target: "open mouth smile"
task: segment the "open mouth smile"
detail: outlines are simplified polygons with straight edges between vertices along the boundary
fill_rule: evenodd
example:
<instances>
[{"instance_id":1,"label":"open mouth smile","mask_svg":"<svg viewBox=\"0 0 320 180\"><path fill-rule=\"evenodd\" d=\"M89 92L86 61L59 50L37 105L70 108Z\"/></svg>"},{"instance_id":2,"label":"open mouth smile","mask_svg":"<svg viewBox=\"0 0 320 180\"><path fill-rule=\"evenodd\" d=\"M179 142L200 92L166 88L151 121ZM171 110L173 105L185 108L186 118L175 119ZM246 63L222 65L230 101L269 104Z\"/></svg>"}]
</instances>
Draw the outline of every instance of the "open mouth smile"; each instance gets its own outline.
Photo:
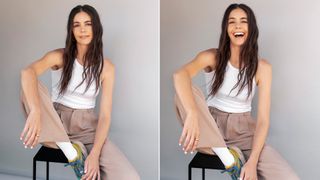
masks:
<instances>
[{"instance_id":1,"label":"open mouth smile","mask_svg":"<svg viewBox=\"0 0 320 180\"><path fill-rule=\"evenodd\" d=\"M244 33L242 32L236 32L232 34L237 38L239 38L240 36L240 38L244 36Z\"/></svg>"}]
</instances>

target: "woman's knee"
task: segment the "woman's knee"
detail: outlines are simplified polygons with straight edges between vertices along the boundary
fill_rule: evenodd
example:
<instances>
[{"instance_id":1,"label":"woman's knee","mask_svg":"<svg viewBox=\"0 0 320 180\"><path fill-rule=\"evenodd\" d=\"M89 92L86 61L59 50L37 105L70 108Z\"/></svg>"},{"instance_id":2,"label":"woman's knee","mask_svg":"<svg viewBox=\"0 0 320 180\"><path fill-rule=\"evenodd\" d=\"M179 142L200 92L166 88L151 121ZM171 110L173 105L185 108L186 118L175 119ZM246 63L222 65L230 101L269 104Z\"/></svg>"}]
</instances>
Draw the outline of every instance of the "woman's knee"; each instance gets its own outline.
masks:
<instances>
[{"instance_id":1,"label":"woman's knee","mask_svg":"<svg viewBox=\"0 0 320 180\"><path fill-rule=\"evenodd\" d=\"M106 169L102 168L100 172L101 176L101 179L118 180L139 180L141 179L140 176L136 170L132 167L128 168L122 168L117 170L113 169Z\"/></svg>"},{"instance_id":2,"label":"woman's knee","mask_svg":"<svg viewBox=\"0 0 320 180\"><path fill-rule=\"evenodd\" d=\"M288 173L287 173L284 178L290 180L300 180L300 179L296 173L292 172Z\"/></svg>"},{"instance_id":3,"label":"woman's knee","mask_svg":"<svg viewBox=\"0 0 320 180\"><path fill-rule=\"evenodd\" d=\"M129 171L128 175L127 173L124 174L127 174L127 178L124 179L136 180L140 180L140 176L136 170L134 169L132 169L130 173Z\"/></svg>"},{"instance_id":4,"label":"woman's knee","mask_svg":"<svg viewBox=\"0 0 320 180\"><path fill-rule=\"evenodd\" d=\"M140 180L140 178L139 174L135 171L130 172L126 171L122 171L124 172L120 175L121 174L117 175L112 175L108 174L107 176L108 176L110 180L112 179L113 180L113 179L116 180Z\"/></svg>"}]
</instances>

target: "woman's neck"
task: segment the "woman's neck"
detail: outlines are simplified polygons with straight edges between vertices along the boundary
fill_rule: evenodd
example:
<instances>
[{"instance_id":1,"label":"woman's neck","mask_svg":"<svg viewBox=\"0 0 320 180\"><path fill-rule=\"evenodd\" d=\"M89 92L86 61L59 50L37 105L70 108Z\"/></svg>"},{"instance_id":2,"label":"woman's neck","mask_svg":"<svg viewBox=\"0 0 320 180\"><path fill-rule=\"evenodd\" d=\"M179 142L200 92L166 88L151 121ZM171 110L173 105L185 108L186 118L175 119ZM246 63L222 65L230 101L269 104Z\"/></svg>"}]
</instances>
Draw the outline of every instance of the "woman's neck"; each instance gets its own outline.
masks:
<instances>
[{"instance_id":1,"label":"woman's neck","mask_svg":"<svg viewBox=\"0 0 320 180\"><path fill-rule=\"evenodd\" d=\"M240 61L239 59L241 50L240 46L236 46L230 45L231 54L230 58L230 62L234 67L239 68Z\"/></svg>"},{"instance_id":2,"label":"woman's neck","mask_svg":"<svg viewBox=\"0 0 320 180\"><path fill-rule=\"evenodd\" d=\"M88 45L85 45L77 44L77 58L82 64L84 63L84 59L83 59L85 54L86 54L88 47Z\"/></svg>"}]
</instances>

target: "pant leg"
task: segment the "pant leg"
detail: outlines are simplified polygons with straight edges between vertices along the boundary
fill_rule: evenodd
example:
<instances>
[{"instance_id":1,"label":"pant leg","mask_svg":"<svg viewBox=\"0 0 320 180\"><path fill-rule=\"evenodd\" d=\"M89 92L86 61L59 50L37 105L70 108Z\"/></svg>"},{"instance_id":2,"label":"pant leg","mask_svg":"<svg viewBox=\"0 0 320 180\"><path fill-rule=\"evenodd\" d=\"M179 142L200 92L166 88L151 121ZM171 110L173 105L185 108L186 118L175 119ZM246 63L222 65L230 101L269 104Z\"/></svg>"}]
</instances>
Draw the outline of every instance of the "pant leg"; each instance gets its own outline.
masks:
<instances>
[{"instance_id":1,"label":"pant leg","mask_svg":"<svg viewBox=\"0 0 320 180\"><path fill-rule=\"evenodd\" d=\"M38 81L38 88L40 104L41 127L41 131L39 135L39 140L37 141L45 146L53 148L58 148L55 142L69 142L69 139L67 134L64 129L61 121L55 109L54 109L48 89L42 84ZM30 114L30 109L24 93L22 89L20 92L20 100L22 105L22 109L25 117L27 119L29 112Z\"/></svg>"},{"instance_id":2,"label":"pant leg","mask_svg":"<svg viewBox=\"0 0 320 180\"><path fill-rule=\"evenodd\" d=\"M215 121L210 113L206 102L205 97L202 92L198 87L192 86L192 90L193 96L197 106L198 110L200 135L198 144L197 149L198 151L209 154L213 154L212 147L227 147L225 142L219 130ZM186 113L184 108L178 95L176 95L175 98L176 111L177 113L178 119L183 126L186 117Z\"/></svg>"},{"instance_id":3,"label":"pant leg","mask_svg":"<svg viewBox=\"0 0 320 180\"><path fill-rule=\"evenodd\" d=\"M275 149L268 145L265 145L260 155L257 167L258 179L261 180L300 180L300 179L293 169L290 166L287 162ZM251 150L247 150L249 151L243 151L244 155L247 160L251 152Z\"/></svg>"},{"instance_id":4,"label":"pant leg","mask_svg":"<svg viewBox=\"0 0 320 180\"><path fill-rule=\"evenodd\" d=\"M100 170L101 180L140 180L140 179L139 175L135 169L122 152L108 139L107 139L104 144L101 151L100 158ZM86 147L88 152L90 152L92 148L93 144L87 144Z\"/></svg>"}]
</instances>

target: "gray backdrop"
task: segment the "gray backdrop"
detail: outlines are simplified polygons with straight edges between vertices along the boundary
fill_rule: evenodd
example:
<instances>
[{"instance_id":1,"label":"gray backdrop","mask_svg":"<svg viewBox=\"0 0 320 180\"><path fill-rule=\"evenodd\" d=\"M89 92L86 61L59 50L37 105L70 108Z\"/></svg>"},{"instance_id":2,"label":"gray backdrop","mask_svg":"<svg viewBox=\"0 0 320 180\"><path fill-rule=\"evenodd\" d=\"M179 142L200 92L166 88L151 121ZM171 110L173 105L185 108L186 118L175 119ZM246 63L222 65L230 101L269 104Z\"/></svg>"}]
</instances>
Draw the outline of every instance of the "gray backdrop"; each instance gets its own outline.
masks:
<instances>
[{"instance_id":1,"label":"gray backdrop","mask_svg":"<svg viewBox=\"0 0 320 180\"><path fill-rule=\"evenodd\" d=\"M320 146L319 141L320 133L319 129L320 123L319 119L320 113L319 109L320 91L319 72L320 62L319 58L320 26L319 20L320 14L320 2L311 0L303 1L292 1L288 0L278 1L260 1L243 1L255 11L260 32L259 42L260 56L268 60L273 66L272 106L271 111L271 125L268 139L268 143L274 146L289 162L303 180L313 180L318 173L317 168L320 157L318 150ZM173 1L167 0L161 0L161 92L161 142L161 159L161 180L187 180L187 166L192 157L191 155L184 155L178 146L178 139L181 132L181 128L177 121L173 105L173 98L174 92L172 80L172 75L175 70L192 59L199 51L213 47L217 47L220 33L220 27L224 11L232 1L216 0L177 0ZM228 179L226 175L222 175L217 171L208 171L208 177L219 179ZM204 78L202 74L193 81L204 89ZM194 177L200 178L200 170L194 170Z\"/></svg>"},{"instance_id":2,"label":"gray backdrop","mask_svg":"<svg viewBox=\"0 0 320 180\"><path fill-rule=\"evenodd\" d=\"M25 150L19 140L19 136L25 122L19 103L20 73L21 69L42 56L48 51L65 46L67 18L72 8L79 4L84 4L88 3L96 8L99 13L104 29L104 53L106 57L110 58L116 67L116 75L112 116L112 123L109 134L111 138L120 148L140 173L142 179L158 179L158 148L159 70L159 43L158 36L159 32L158 1L143 0L133 1L124 0L94 1L46 1L38 0L26 1L20 0L10 1L2 1L0 8L0 37L1 41L0 48L0 85L1 103L0 113L1 117L0 136L0 173L9 173L28 176L32 175L32 158L36 150ZM51 168L50 176L56 179L71 179L75 177L71 168L64 168L62 164L56 164ZM50 89L51 85L50 72L40 78ZM38 163L38 175L44 176L45 164Z\"/></svg>"}]
</instances>

